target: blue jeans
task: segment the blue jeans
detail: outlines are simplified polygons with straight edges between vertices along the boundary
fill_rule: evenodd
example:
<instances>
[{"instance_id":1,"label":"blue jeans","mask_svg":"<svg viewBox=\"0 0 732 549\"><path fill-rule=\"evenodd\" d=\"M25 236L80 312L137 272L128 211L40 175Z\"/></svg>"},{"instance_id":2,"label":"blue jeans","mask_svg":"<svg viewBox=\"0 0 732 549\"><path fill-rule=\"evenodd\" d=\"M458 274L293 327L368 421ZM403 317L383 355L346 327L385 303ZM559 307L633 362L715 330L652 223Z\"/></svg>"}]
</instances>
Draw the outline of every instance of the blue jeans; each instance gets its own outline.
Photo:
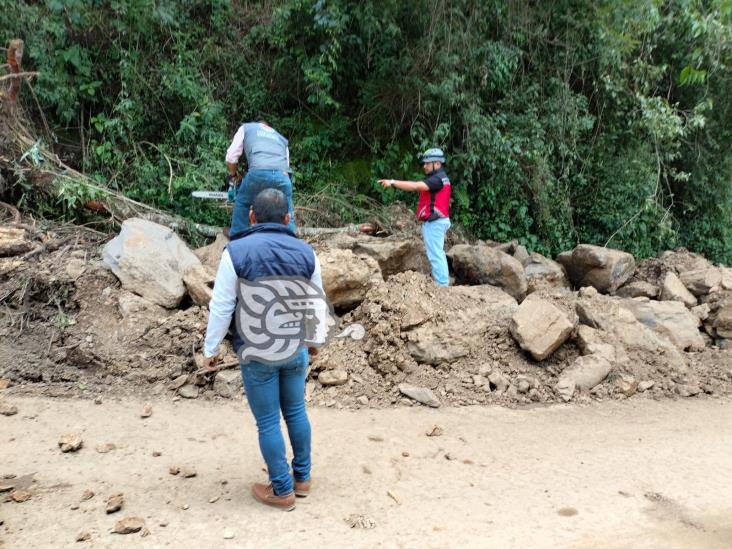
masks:
<instances>
[{"instance_id":1,"label":"blue jeans","mask_svg":"<svg viewBox=\"0 0 732 549\"><path fill-rule=\"evenodd\" d=\"M289 227L294 233L295 229L292 195L292 183L290 179L284 172L275 170L254 170L247 173L237 191L232 217L230 232L232 236L249 228L250 224L249 219L250 208L256 196L264 189L271 188L282 191L287 198L291 218Z\"/></svg>"},{"instance_id":2,"label":"blue jeans","mask_svg":"<svg viewBox=\"0 0 732 549\"><path fill-rule=\"evenodd\" d=\"M311 457L311 428L306 412L304 395L308 361L307 350L303 350L291 360L279 366L271 366L257 362L241 363L242 376L250 408L255 418L258 430L260 450L268 468L269 479L272 484L276 495L287 495L293 491L293 481L287 461L285 444L280 425L280 409L285 420L290 441L293 451L292 470L297 481L310 480Z\"/></svg>"},{"instance_id":3,"label":"blue jeans","mask_svg":"<svg viewBox=\"0 0 732 549\"><path fill-rule=\"evenodd\" d=\"M430 262L432 270L432 275L436 283L441 286L449 286L449 274L446 255L444 249L445 234L451 225L449 218L440 218L433 221L425 221L423 224L423 237L427 256Z\"/></svg>"}]
</instances>

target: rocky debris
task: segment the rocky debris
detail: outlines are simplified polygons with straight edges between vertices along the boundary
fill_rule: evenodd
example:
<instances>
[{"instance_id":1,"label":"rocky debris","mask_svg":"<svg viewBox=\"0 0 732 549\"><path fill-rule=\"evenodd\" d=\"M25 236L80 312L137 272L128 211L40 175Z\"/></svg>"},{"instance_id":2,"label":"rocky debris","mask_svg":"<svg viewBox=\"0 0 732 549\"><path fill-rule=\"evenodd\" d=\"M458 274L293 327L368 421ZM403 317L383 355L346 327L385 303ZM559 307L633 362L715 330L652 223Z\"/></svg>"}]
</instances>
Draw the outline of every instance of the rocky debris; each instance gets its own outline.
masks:
<instances>
[{"instance_id":1,"label":"rocky debris","mask_svg":"<svg viewBox=\"0 0 732 549\"><path fill-rule=\"evenodd\" d=\"M113 533L122 534L129 534L139 532L144 527L145 523L143 519L139 517L127 517L117 521L114 528Z\"/></svg>"},{"instance_id":2,"label":"rocky debris","mask_svg":"<svg viewBox=\"0 0 732 549\"><path fill-rule=\"evenodd\" d=\"M197 472L196 471L193 467L188 466L184 466L179 468L179 472L181 477L184 478L192 478L197 476Z\"/></svg>"},{"instance_id":3,"label":"rocky debris","mask_svg":"<svg viewBox=\"0 0 732 549\"><path fill-rule=\"evenodd\" d=\"M571 290L571 286L563 266L557 262L535 252L528 255L522 262L527 282L527 293L530 294L540 290ZM514 258L518 259L518 255L514 254Z\"/></svg>"},{"instance_id":4,"label":"rocky debris","mask_svg":"<svg viewBox=\"0 0 732 549\"><path fill-rule=\"evenodd\" d=\"M382 274L385 278L392 275L409 270L426 273L430 272L425 250L421 239L411 239L364 237L354 240L352 249L355 254L369 256L378 262Z\"/></svg>"},{"instance_id":5,"label":"rocky debris","mask_svg":"<svg viewBox=\"0 0 732 549\"><path fill-rule=\"evenodd\" d=\"M26 490L16 489L10 495L11 500L16 503L22 503L27 501L31 499L32 493Z\"/></svg>"},{"instance_id":6,"label":"rocky debris","mask_svg":"<svg viewBox=\"0 0 732 549\"><path fill-rule=\"evenodd\" d=\"M213 288L216 274L210 267L198 264L188 268L183 275L183 282L193 302L197 305L207 307L213 295Z\"/></svg>"},{"instance_id":7,"label":"rocky debris","mask_svg":"<svg viewBox=\"0 0 732 549\"><path fill-rule=\"evenodd\" d=\"M91 533L87 531L82 531L76 536L75 540L76 542L80 542L89 541L91 538Z\"/></svg>"},{"instance_id":8,"label":"rocky debris","mask_svg":"<svg viewBox=\"0 0 732 549\"><path fill-rule=\"evenodd\" d=\"M169 474L175 476L179 474L181 469L180 466L179 466L174 465L169 467Z\"/></svg>"},{"instance_id":9,"label":"rocky debris","mask_svg":"<svg viewBox=\"0 0 732 549\"><path fill-rule=\"evenodd\" d=\"M116 445L113 443L101 443L95 446L95 448L98 453L102 453L102 454L111 452L112 450L116 449Z\"/></svg>"},{"instance_id":10,"label":"rocky debris","mask_svg":"<svg viewBox=\"0 0 732 549\"><path fill-rule=\"evenodd\" d=\"M136 218L132 218L123 222L120 233L105 246L102 253L104 263L120 280L122 287L166 308L174 308L178 306L186 292L183 280L183 273L191 267L200 265L200 261L180 238L170 229L147 220Z\"/></svg>"},{"instance_id":11,"label":"rocky debris","mask_svg":"<svg viewBox=\"0 0 732 549\"><path fill-rule=\"evenodd\" d=\"M708 319L711 311L710 306L706 303L691 308L691 312L698 318L700 322L702 322Z\"/></svg>"},{"instance_id":12,"label":"rocky debris","mask_svg":"<svg viewBox=\"0 0 732 549\"><path fill-rule=\"evenodd\" d=\"M372 529L376 527L376 522L371 518L365 515L361 514L352 514L347 517L344 520L350 528L363 529Z\"/></svg>"},{"instance_id":13,"label":"rocky debris","mask_svg":"<svg viewBox=\"0 0 732 549\"><path fill-rule=\"evenodd\" d=\"M645 380L638 383L638 388L636 389L640 392L644 392L650 389L655 385L654 381Z\"/></svg>"},{"instance_id":14,"label":"rocky debris","mask_svg":"<svg viewBox=\"0 0 732 549\"><path fill-rule=\"evenodd\" d=\"M725 290L711 294L706 303L710 309L709 316L705 324L705 328L712 333L715 337L728 339L732 339L732 291Z\"/></svg>"},{"instance_id":15,"label":"rocky debris","mask_svg":"<svg viewBox=\"0 0 732 549\"><path fill-rule=\"evenodd\" d=\"M58 442L59 447L63 453L71 452L75 452L79 450L83 445L83 441L79 435L75 434L66 434L61 436Z\"/></svg>"},{"instance_id":16,"label":"rocky debris","mask_svg":"<svg viewBox=\"0 0 732 549\"><path fill-rule=\"evenodd\" d=\"M18 414L18 407L7 402L0 400L0 414L4 416L12 416Z\"/></svg>"},{"instance_id":17,"label":"rocky debris","mask_svg":"<svg viewBox=\"0 0 732 549\"><path fill-rule=\"evenodd\" d=\"M319 257L322 273L322 279L325 292L332 305L337 308L352 307L360 303L375 283L382 278L377 262L369 257L357 256L351 250L332 249L321 253Z\"/></svg>"},{"instance_id":18,"label":"rocky debris","mask_svg":"<svg viewBox=\"0 0 732 549\"><path fill-rule=\"evenodd\" d=\"M631 298L644 297L653 299L658 297L659 289L656 285L642 280L635 280L624 285L617 290L616 295L626 298Z\"/></svg>"},{"instance_id":19,"label":"rocky debris","mask_svg":"<svg viewBox=\"0 0 732 549\"><path fill-rule=\"evenodd\" d=\"M225 248L229 242L229 239L222 233L218 233L214 241L210 244L193 250L193 252L203 265L207 267L216 274L218 270L219 263Z\"/></svg>"},{"instance_id":20,"label":"rocky debris","mask_svg":"<svg viewBox=\"0 0 732 549\"><path fill-rule=\"evenodd\" d=\"M677 301L682 303L687 307L691 308L697 305L697 299L684 285L674 272L668 271L663 279L660 299L664 301Z\"/></svg>"},{"instance_id":21,"label":"rocky debris","mask_svg":"<svg viewBox=\"0 0 732 549\"><path fill-rule=\"evenodd\" d=\"M517 245L512 255L516 259L526 268L525 263L530 259L530 255L526 247L522 245ZM528 278L528 273L527 276Z\"/></svg>"},{"instance_id":22,"label":"rocky debris","mask_svg":"<svg viewBox=\"0 0 732 549\"><path fill-rule=\"evenodd\" d=\"M558 256L557 261L564 266L573 284L578 287L591 286L604 293L613 293L619 288L632 276L635 269L635 261L632 255L622 251L588 244L579 244L569 255L565 253Z\"/></svg>"},{"instance_id":23,"label":"rocky debris","mask_svg":"<svg viewBox=\"0 0 732 549\"><path fill-rule=\"evenodd\" d=\"M89 500L94 497L95 493L88 489L83 492L83 493L81 497L81 501L85 501Z\"/></svg>"},{"instance_id":24,"label":"rocky debris","mask_svg":"<svg viewBox=\"0 0 732 549\"><path fill-rule=\"evenodd\" d=\"M145 404L142 411L140 415L141 418L146 418L151 417L153 413L153 409L151 404Z\"/></svg>"},{"instance_id":25,"label":"rocky debris","mask_svg":"<svg viewBox=\"0 0 732 549\"><path fill-rule=\"evenodd\" d=\"M631 311L637 320L660 335L672 342L679 350L688 350L699 351L705 347L705 343L699 331L700 322L697 316L688 310L684 304L674 301L656 301L641 298L637 299L626 299L621 302L621 306Z\"/></svg>"},{"instance_id":26,"label":"rocky debris","mask_svg":"<svg viewBox=\"0 0 732 549\"><path fill-rule=\"evenodd\" d=\"M225 398L235 399L240 397L242 393L242 386L243 386L240 369L234 370L222 370L216 373L213 388L215 393Z\"/></svg>"},{"instance_id":27,"label":"rocky debris","mask_svg":"<svg viewBox=\"0 0 732 549\"><path fill-rule=\"evenodd\" d=\"M439 400L429 388L421 387L417 387L403 383L398 386L399 391L406 396L427 406L435 408L440 407L441 404Z\"/></svg>"},{"instance_id":28,"label":"rocky debris","mask_svg":"<svg viewBox=\"0 0 732 549\"><path fill-rule=\"evenodd\" d=\"M332 370L327 370L319 372L318 380L321 384L325 386L336 386L345 384L348 380L348 374L345 370L339 369Z\"/></svg>"},{"instance_id":29,"label":"rocky debris","mask_svg":"<svg viewBox=\"0 0 732 549\"><path fill-rule=\"evenodd\" d=\"M501 288L516 300L522 300L527 293L528 285L522 264L513 257L501 251L483 244L476 245L460 244L452 247L446 254L450 258L457 281L462 284L481 285L487 284Z\"/></svg>"},{"instance_id":30,"label":"rocky debris","mask_svg":"<svg viewBox=\"0 0 732 549\"><path fill-rule=\"evenodd\" d=\"M677 394L682 397L690 397L698 395L702 392L700 387L696 384L677 384L675 388Z\"/></svg>"},{"instance_id":31,"label":"rocky debris","mask_svg":"<svg viewBox=\"0 0 732 549\"><path fill-rule=\"evenodd\" d=\"M573 329L573 325L562 311L550 302L540 299L526 299L511 318L510 331L522 349L529 352L535 360L542 361L551 355L569 336Z\"/></svg>"},{"instance_id":32,"label":"rocky debris","mask_svg":"<svg viewBox=\"0 0 732 549\"><path fill-rule=\"evenodd\" d=\"M14 484L10 484L2 482L0 482L0 493L2 493L10 491L14 489Z\"/></svg>"},{"instance_id":33,"label":"rocky debris","mask_svg":"<svg viewBox=\"0 0 732 549\"><path fill-rule=\"evenodd\" d=\"M181 397L189 399L196 399L199 395L199 388L196 384L186 383L178 389L178 393Z\"/></svg>"},{"instance_id":34,"label":"rocky debris","mask_svg":"<svg viewBox=\"0 0 732 549\"><path fill-rule=\"evenodd\" d=\"M116 512L120 510L123 506L124 501L124 497L122 493L118 493L109 497L106 502L106 513L111 514Z\"/></svg>"},{"instance_id":35,"label":"rocky debris","mask_svg":"<svg viewBox=\"0 0 732 549\"><path fill-rule=\"evenodd\" d=\"M232 531L229 530L225 530L223 534L223 539L228 539L226 540L234 539L235 535Z\"/></svg>"},{"instance_id":36,"label":"rocky debris","mask_svg":"<svg viewBox=\"0 0 732 549\"><path fill-rule=\"evenodd\" d=\"M4 226L0 226L0 257L13 256L23 254L31 250L32 246L31 242L26 237L26 232L24 229Z\"/></svg>"},{"instance_id":37,"label":"rocky debris","mask_svg":"<svg viewBox=\"0 0 732 549\"><path fill-rule=\"evenodd\" d=\"M558 394L563 400L568 401L572 398L576 389L587 390L591 389L603 381L608 375L612 368L610 363L606 358L599 354L592 354L578 357L572 365L563 370L556 385L556 390Z\"/></svg>"}]
</instances>

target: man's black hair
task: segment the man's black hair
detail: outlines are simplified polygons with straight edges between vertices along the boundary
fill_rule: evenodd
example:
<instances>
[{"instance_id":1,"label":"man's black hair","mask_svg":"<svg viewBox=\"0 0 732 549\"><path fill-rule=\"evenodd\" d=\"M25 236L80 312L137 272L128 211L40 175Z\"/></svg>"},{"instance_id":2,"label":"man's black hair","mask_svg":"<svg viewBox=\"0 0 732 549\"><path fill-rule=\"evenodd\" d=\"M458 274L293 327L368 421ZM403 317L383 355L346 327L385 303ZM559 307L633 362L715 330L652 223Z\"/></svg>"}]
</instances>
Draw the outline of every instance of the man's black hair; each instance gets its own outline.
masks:
<instances>
[{"instance_id":1,"label":"man's black hair","mask_svg":"<svg viewBox=\"0 0 732 549\"><path fill-rule=\"evenodd\" d=\"M288 202L284 193L278 190L269 188L262 191L256 196L252 204L252 207L257 223L277 223L284 224L284 219L288 211Z\"/></svg>"}]
</instances>

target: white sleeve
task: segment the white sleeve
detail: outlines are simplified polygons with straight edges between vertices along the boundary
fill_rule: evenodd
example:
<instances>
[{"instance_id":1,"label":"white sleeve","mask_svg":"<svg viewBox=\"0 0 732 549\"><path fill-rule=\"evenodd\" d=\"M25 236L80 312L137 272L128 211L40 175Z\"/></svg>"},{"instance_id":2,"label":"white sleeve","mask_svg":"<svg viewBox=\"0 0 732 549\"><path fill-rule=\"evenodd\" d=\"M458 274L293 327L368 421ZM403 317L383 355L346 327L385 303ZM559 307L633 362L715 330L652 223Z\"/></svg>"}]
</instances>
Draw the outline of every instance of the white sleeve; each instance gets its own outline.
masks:
<instances>
[{"instance_id":1,"label":"white sleeve","mask_svg":"<svg viewBox=\"0 0 732 549\"><path fill-rule=\"evenodd\" d=\"M244 144L244 124L238 129L233 138L232 142L227 150L226 157L226 163L237 164L243 152Z\"/></svg>"},{"instance_id":2,"label":"white sleeve","mask_svg":"<svg viewBox=\"0 0 732 549\"><path fill-rule=\"evenodd\" d=\"M225 248L220 262L214 285L212 298L209 304L209 315L206 335L204 345L204 356L210 357L219 353L219 345L224 338L230 325L232 317L236 307L238 278L229 253Z\"/></svg>"},{"instance_id":3,"label":"white sleeve","mask_svg":"<svg viewBox=\"0 0 732 549\"><path fill-rule=\"evenodd\" d=\"M314 251L314 261L315 267L312 275L310 281L324 293L322 282L321 267L317 255Z\"/></svg>"}]
</instances>

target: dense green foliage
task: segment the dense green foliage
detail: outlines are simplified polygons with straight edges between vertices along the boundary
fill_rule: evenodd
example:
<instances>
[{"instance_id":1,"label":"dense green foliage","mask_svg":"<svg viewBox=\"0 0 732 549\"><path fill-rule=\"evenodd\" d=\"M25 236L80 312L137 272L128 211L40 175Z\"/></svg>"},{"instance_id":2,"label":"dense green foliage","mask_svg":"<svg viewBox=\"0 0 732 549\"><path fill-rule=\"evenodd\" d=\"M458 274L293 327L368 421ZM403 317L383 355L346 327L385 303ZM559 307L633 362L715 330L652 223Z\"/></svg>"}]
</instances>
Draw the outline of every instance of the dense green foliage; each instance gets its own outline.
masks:
<instances>
[{"instance_id":1,"label":"dense green foliage","mask_svg":"<svg viewBox=\"0 0 732 549\"><path fill-rule=\"evenodd\" d=\"M680 244L719 260L732 263L732 0L609 1L559 0L552 2L408 0L275 0L262 2L117 0L47 0L31 4L1 0L0 41L18 36L26 40L27 68L42 71L34 87L60 141L57 146L88 172L137 198L200 220L222 222L223 212L190 200L191 189L220 187L225 170L222 156L240 122L263 116L289 138L299 197L318 192L347 196L354 206L369 195L387 203L397 198L393 190L382 191L375 182L378 177L418 177L417 151L436 144L445 147L455 194L453 219L478 238L515 239L548 254L573 247L578 241L612 245L645 257ZM342 202L341 215L350 221L349 202ZM170 194L168 159L174 172Z\"/></svg>"}]
</instances>

